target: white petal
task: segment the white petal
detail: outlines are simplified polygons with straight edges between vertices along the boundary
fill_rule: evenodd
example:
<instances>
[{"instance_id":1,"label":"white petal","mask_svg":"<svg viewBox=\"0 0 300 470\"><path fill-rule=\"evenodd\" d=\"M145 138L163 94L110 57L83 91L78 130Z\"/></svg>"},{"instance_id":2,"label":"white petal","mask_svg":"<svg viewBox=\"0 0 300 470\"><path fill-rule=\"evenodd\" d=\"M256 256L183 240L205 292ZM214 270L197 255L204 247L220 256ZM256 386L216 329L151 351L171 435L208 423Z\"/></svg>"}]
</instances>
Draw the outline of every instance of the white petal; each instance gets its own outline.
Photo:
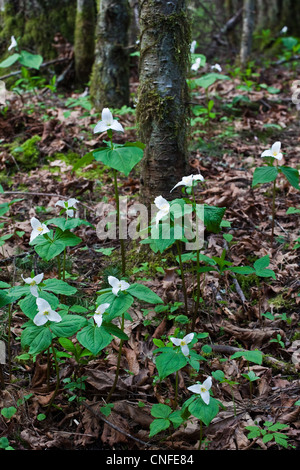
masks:
<instances>
[{"instance_id":1,"label":"white petal","mask_svg":"<svg viewBox=\"0 0 300 470\"><path fill-rule=\"evenodd\" d=\"M30 291L33 296L38 297L38 289L36 285L32 286L30 286Z\"/></svg>"},{"instance_id":2,"label":"white petal","mask_svg":"<svg viewBox=\"0 0 300 470\"><path fill-rule=\"evenodd\" d=\"M203 387L207 390L209 390L211 388L212 384L212 379L213 378L209 377L203 382Z\"/></svg>"},{"instance_id":3,"label":"white petal","mask_svg":"<svg viewBox=\"0 0 300 470\"><path fill-rule=\"evenodd\" d=\"M115 277L113 276L109 276L108 279L109 284L113 287L117 287L118 286L120 281Z\"/></svg>"},{"instance_id":4,"label":"white petal","mask_svg":"<svg viewBox=\"0 0 300 470\"><path fill-rule=\"evenodd\" d=\"M162 209L165 206L169 204L167 200L161 196L157 196L154 201L155 204L158 209Z\"/></svg>"},{"instance_id":5,"label":"white petal","mask_svg":"<svg viewBox=\"0 0 300 470\"><path fill-rule=\"evenodd\" d=\"M69 209L70 207L74 207L76 204L76 203L80 202L78 200L74 198L71 198L67 201Z\"/></svg>"},{"instance_id":6,"label":"white petal","mask_svg":"<svg viewBox=\"0 0 300 470\"><path fill-rule=\"evenodd\" d=\"M36 237L40 235L40 232L36 229L35 229L31 232L30 241L31 243Z\"/></svg>"},{"instance_id":7,"label":"white petal","mask_svg":"<svg viewBox=\"0 0 300 470\"><path fill-rule=\"evenodd\" d=\"M117 296L120 289L119 284L118 286L114 286L112 289L112 293Z\"/></svg>"},{"instance_id":8,"label":"white petal","mask_svg":"<svg viewBox=\"0 0 300 470\"><path fill-rule=\"evenodd\" d=\"M41 298L37 298L36 302L38 309L40 312L44 312L45 310L49 311L51 310L51 306L50 305L46 300Z\"/></svg>"},{"instance_id":9,"label":"white petal","mask_svg":"<svg viewBox=\"0 0 300 470\"><path fill-rule=\"evenodd\" d=\"M186 335L183 339L183 341L187 344L188 344L193 340L195 333L190 333Z\"/></svg>"},{"instance_id":10,"label":"white petal","mask_svg":"<svg viewBox=\"0 0 300 470\"><path fill-rule=\"evenodd\" d=\"M188 386L188 391L189 389L192 393L199 394L201 393L201 386L200 384L196 384L194 385L193 385L189 387Z\"/></svg>"},{"instance_id":11,"label":"white petal","mask_svg":"<svg viewBox=\"0 0 300 470\"><path fill-rule=\"evenodd\" d=\"M275 142L272 146L272 152L278 154L280 151L281 146L281 142L279 141Z\"/></svg>"},{"instance_id":12,"label":"white petal","mask_svg":"<svg viewBox=\"0 0 300 470\"><path fill-rule=\"evenodd\" d=\"M98 314L95 314L93 318L94 318L95 322L99 328L102 324L103 318L102 319L102 314L96 313Z\"/></svg>"},{"instance_id":13,"label":"white petal","mask_svg":"<svg viewBox=\"0 0 300 470\"><path fill-rule=\"evenodd\" d=\"M181 339L180 338L170 337L170 341L176 346L180 346L181 342Z\"/></svg>"},{"instance_id":14,"label":"white petal","mask_svg":"<svg viewBox=\"0 0 300 470\"><path fill-rule=\"evenodd\" d=\"M111 126L111 130L112 129L116 131L119 131L124 132L124 130L122 126L117 120L113 120L113 122Z\"/></svg>"},{"instance_id":15,"label":"white petal","mask_svg":"<svg viewBox=\"0 0 300 470\"><path fill-rule=\"evenodd\" d=\"M200 174L196 174L198 175L193 175L193 180L197 180L204 181L204 177Z\"/></svg>"},{"instance_id":16,"label":"white petal","mask_svg":"<svg viewBox=\"0 0 300 470\"><path fill-rule=\"evenodd\" d=\"M113 116L111 112L108 108L104 108L102 111L102 120L106 125L111 126L113 121Z\"/></svg>"},{"instance_id":17,"label":"white petal","mask_svg":"<svg viewBox=\"0 0 300 470\"><path fill-rule=\"evenodd\" d=\"M269 150L264 150L266 151L262 152L261 157L269 157L269 156L273 157L273 154L271 149L267 149Z\"/></svg>"},{"instance_id":18,"label":"white petal","mask_svg":"<svg viewBox=\"0 0 300 470\"><path fill-rule=\"evenodd\" d=\"M74 210L72 209L68 209L66 212L66 213L68 216L69 217L73 217L74 215Z\"/></svg>"},{"instance_id":19,"label":"white petal","mask_svg":"<svg viewBox=\"0 0 300 470\"><path fill-rule=\"evenodd\" d=\"M189 354L189 349L187 345L183 345L182 347L181 345L181 350L184 356L188 356Z\"/></svg>"},{"instance_id":20,"label":"white petal","mask_svg":"<svg viewBox=\"0 0 300 470\"><path fill-rule=\"evenodd\" d=\"M201 392L201 397L205 403L206 404L208 405L210 400L210 396L209 391L206 390L205 392Z\"/></svg>"},{"instance_id":21,"label":"white petal","mask_svg":"<svg viewBox=\"0 0 300 470\"><path fill-rule=\"evenodd\" d=\"M30 222L32 227L34 230L41 226L41 224L39 220L37 218L33 217Z\"/></svg>"},{"instance_id":22,"label":"white petal","mask_svg":"<svg viewBox=\"0 0 300 470\"><path fill-rule=\"evenodd\" d=\"M44 324L48 321L48 318L41 312L40 312L36 314L33 320L34 323L38 326L40 326Z\"/></svg>"},{"instance_id":23,"label":"white petal","mask_svg":"<svg viewBox=\"0 0 300 470\"><path fill-rule=\"evenodd\" d=\"M62 319L60 315L55 311L51 309L49 312L48 319L50 321L56 322L60 322Z\"/></svg>"},{"instance_id":24,"label":"white petal","mask_svg":"<svg viewBox=\"0 0 300 470\"><path fill-rule=\"evenodd\" d=\"M97 307L96 312L98 314L102 314L109 308L110 304L108 303L103 303L105 304L101 304Z\"/></svg>"},{"instance_id":25,"label":"white petal","mask_svg":"<svg viewBox=\"0 0 300 470\"><path fill-rule=\"evenodd\" d=\"M37 283L35 284L40 284L38 283L42 282L44 274L45 273L40 273L42 274L39 274L34 277L33 276L33 280Z\"/></svg>"},{"instance_id":26,"label":"white petal","mask_svg":"<svg viewBox=\"0 0 300 470\"><path fill-rule=\"evenodd\" d=\"M100 133L104 132L110 128L102 121L99 121L96 125L93 130L93 133Z\"/></svg>"},{"instance_id":27,"label":"white petal","mask_svg":"<svg viewBox=\"0 0 300 470\"><path fill-rule=\"evenodd\" d=\"M130 286L131 285L127 282L123 280L120 281L121 285L121 289L122 291L128 289Z\"/></svg>"},{"instance_id":28,"label":"white petal","mask_svg":"<svg viewBox=\"0 0 300 470\"><path fill-rule=\"evenodd\" d=\"M279 153L275 156L273 157L280 161L283 157L283 154L281 153Z\"/></svg>"},{"instance_id":29,"label":"white petal","mask_svg":"<svg viewBox=\"0 0 300 470\"><path fill-rule=\"evenodd\" d=\"M65 208L65 201L61 200L60 200L56 202L55 206L60 206L64 208Z\"/></svg>"},{"instance_id":30,"label":"white petal","mask_svg":"<svg viewBox=\"0 0 300 470\"><path fill-rule=\"evenodd\" d=\"M24 278L23 275L23 273L21 276L24 282L28 284L30 284L32 282L32 278L30 277Z\"/></svg>"},{"instance_id":31,"label":"white petal","mask_svg":"<svg viewBox=\"0 0 300 470\"><path fill-rule=\"evenodd\" d=\"M161 210L157 212L156 217L156 227L158 226L159 222L163 217L167 215L167 213L165 211Z\"/></svg>"},{"instance_id":32,"label":"white petal","mask_svg":"<svg viewBox=\"0 0 300 470\"><path fill-rule=\"evenodd\" d=\"M170 192L171 192L177 187L181 185L185 185L186 184L182 181L179 182L174 186Z\"/></svg>"}]
</instances>

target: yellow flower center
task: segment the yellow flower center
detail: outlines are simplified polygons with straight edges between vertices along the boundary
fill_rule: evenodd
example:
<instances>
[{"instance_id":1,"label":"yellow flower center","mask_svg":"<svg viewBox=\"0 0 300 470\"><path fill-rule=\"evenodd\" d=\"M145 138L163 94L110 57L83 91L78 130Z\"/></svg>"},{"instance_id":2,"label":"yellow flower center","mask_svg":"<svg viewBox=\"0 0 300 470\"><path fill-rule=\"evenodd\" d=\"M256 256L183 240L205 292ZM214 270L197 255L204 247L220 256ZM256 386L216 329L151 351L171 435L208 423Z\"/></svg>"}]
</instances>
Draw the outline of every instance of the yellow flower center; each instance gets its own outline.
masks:
<instances>
[{"instance_id":1,"label":"yellow flower center","mask_svg":"<svg viewBox=\"0 0 300 470\"><path fill-rule=\"evenodd\" d=\"M42 313L46 316L48 316L49 315L49 311L46 310Z\"/></svg>"},{"instance_id":2,"label":"yellow flower center","mask_svg":"<svg viewBox=\"0 0 300 470\"><path fill-rule=\"evenodd\" d=\"M43 231L43 227L41 226L36 229L40 232L42 232Z\"/></svg>"},{"instance_id":3,"label":"yellow flower center","mask_svg":"<svg viewBox=\"0 0 300 470\"><path fill-rule=\"evenodd\" d=\"M30 284L30 286L34 286L36 283L37 282L33 280Z\"/></svg>"},{"instance_id":4,"label":"yellow flower center","mask_svg":"<svg viewBox=\"0 0 300 470\"><path fill-rule=\"evenodd\" d=\"M184 346L186 344L185 341L182 340L180 344L182 346Z\"/></svg>"}]
</instances>

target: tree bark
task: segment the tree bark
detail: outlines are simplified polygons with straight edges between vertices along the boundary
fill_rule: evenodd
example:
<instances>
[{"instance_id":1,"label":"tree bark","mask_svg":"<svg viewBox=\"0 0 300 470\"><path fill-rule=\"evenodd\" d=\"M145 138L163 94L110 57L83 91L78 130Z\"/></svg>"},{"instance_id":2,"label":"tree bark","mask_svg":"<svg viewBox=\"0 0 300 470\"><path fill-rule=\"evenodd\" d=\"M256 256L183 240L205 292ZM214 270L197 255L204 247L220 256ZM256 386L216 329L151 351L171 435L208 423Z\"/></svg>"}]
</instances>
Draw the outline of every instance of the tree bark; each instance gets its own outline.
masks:
<instances>
[{"instance_id":1,"label":"tree bark","mask_svg":"<svg viewBox=\"0 0 300 470\"><path fill-rule=\"evenodd\" d=\"M254 25L255 13L255 0L244 0L243 15L242 36L241 40L240 57L240 63L242 67L244 67L250 55L252 48L252 42Z\"/></svg>"},{"instance_id":2,"label":"tree bark","mask_svg":"<svg viewBox=\"0 0 300 470\"><path fill-rule=\"evenodd\" d=\"M256 30L260 31L263 29L271 29L273 36L279 33L283 26L287 26L289 35L299 36L300 10L300 0L261 0L257 0L257 15Z\"/></svg>"},{"instance_id":3,"label":"tree bark","mask_svg":"<svg viewBox=\"0 0 300 470\"><path fill-rule=\"evenodd\" d=\"M96 31L95 58L91 81L91 96L96 109L100 111L105 107L114 108L120 108L124 105L129 105L129 64L128 41L128 32L130 17L128 2L127 0L100 0Z\"/></svg>"},{"instance_id":4,"label":"tree bark","mask_svg":"<svg viewBox=\"0 0 300 470\"><path fill-rule=\"evenodd\" d=\"M74 38L75 77L77 82L81 84L86 84L88 83L94 61L95 31L95 4L94 0L77 0L77 7Z\"/></svg>"},{"instance_id":5,"label":"tree bark","mask_svg":"<svg viewBox=\"0 0 300 470\"><path fill-rule=\"evenodd\" d=\"M154 197L161 195L167 199L170 197L170 190L187 172L187 139L189 108L189 101L186 76L189 65L189 53L191 40L190 33L190 24L187 14L185 0L175 0L168 2L157 0L139 0L140 18L140 83L138 91L137 116L138 131L140 139L146 146L144 152L144 158L141 165L141 197L145 204L153 203Z\"/></svg>"}]
</instances>

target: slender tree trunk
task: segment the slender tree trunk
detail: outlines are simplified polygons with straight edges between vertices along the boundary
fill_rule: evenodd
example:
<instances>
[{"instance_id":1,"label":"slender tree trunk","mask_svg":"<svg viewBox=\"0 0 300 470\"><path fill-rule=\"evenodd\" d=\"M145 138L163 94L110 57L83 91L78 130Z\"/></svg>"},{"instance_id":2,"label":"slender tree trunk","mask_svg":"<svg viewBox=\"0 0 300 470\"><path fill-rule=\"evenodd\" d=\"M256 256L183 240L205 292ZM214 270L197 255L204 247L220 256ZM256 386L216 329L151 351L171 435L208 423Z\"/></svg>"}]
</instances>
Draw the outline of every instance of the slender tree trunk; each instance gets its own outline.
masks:
<instances>
[{"instance_id":1,"label":"slender tree trunk","mask_svg":"<svg viewBox=\"0 0 300 470\"><path fill-rule=\"evenodd\" d=\"M140 12L140 83L138 92L137 119L140 140L146 145L141 168L141 196L145 203L153 203L154 198L159 195L169 199L171 189L187 172L187 139L189 102L186 80L187 69L189 65L190 35L190 23L186 13L186 0L173 0L172 2L147 0L140 0L139 4Z\"/></svg>"},{"instance_id":2,"label":"slender tree trunk","mask_svg":"<svg viewBox=\"0 0 300 470\"><path fill-rule=\"evenodd\" d=\"M91 95L96 109L100 110L105 107L114 108L120 108L124 105L129 105L129 65L128 42L128 32L130 17L129 6L127 0L100 0L96 31L95 58L91 81Z\"/></svg>"},{"instance_id":3,"label":"slender tree trunk","mask_svg":"<svg viewBox=\"0 0 300 470\"><path fill-rule=\"evenodd\" d=\"M243 22L242 29L242 33L240 53L240 62L242 67L244 67L250 55L252 48L252 41L254 25L255 11L255 0L244 0Z\"/></svg>"},{"instance_id":4,"label":"slender tree trunk","mask_svg":"<svg viewBox=\"0 0 300 470\"><path fill-rule=\"evenodd\" d=\"M91 73L94 60L95 30L95 4L94 0L77 0L77 7L75 28L74 37L74 46L75 72L76 80L81 84L87 84Z\"/></svg>"}]
</instances>

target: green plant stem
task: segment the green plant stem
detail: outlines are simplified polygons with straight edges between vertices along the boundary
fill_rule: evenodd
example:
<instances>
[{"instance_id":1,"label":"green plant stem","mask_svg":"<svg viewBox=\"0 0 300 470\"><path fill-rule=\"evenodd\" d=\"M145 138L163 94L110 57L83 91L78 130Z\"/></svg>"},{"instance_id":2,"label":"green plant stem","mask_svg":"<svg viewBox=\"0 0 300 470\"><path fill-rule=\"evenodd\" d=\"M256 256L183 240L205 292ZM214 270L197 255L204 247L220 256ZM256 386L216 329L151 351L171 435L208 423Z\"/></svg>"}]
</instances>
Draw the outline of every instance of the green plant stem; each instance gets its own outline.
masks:
<instances>
[{"instance_id":1,"label":"green plant stem","mask_svg":"<svg viewBox=\"0 0 300 470\"><path fill-rule=\"evenodd\" d=\"M9 376L9 380L11 380L11 332L12 314L12 306L13 305L9 304L8 309L8 362Z\"/></svg>"},{"instance_id":2,"label":"green plant stem","mask_svg":"<svg viewBox=\"0 0 300 470\"><path fill-rule=\"evenodd\" d=\"M121 359L122 353L123 341L124 340L120 339L120 343L119 348L117 363L117 368L116 370L114 382L106 400L107 403L109 403L113 393L114 393L115 387L116 387L119 375ZM122 317L121 326L121 330L124 331L124 325L125 315L123 312Z\"/></svg>"},{"instance_id":3,"label":"green plant stem","mask_svg":"<svg viewBox=\"0 0 300 470\"><path fill-rule=\"evenodd\" d=\"M185 308L185 312L188 317L188 312L187 293L185 281L183 266L181 254L181 250L180 243L177 239L176 241L176 245L178 254L180 269L181 273L182 285L184 297Z\"/></svg>"},{"instance_id":4,"label":"green plant stem","mask_svg":"<svg viewBox=\"0 0 300 470\"><path fill-rule=\"evenodd\" d=\"M59 372L59 370L57 358L53 342L52 341L51 347L53 355L55 365L56 375L56 384L54 392L48 405L47 411L47 415L48 414L50 410L56 396L58 392L60 383Z\"/></svg>"},{"instance_id":5,"label":"green plant stem","mask_svg":"<svg viewBox=\"0 0 300 470\"><path fill-rule=\"evenodd\" d=\"M119 236L121 252L122 266L122 274L124 275L126 271L126 265L125 250L124 241L122 237L122 233L120 221L120 214L119 195L117 179L117 173L115 169L113 169L114 179L114 185L116 202L117 214L117 226L119 229Z\"/></svg>"},{"instance_id":6,"label":"green plant stem","mask_svg":"<svg viewBox=\"0 0 300 470\"><path fill-rule=\"evenodd\" d=\"M200 428L199 441L198 450L201 450L201 447L203 435L203 427L201 419L200 422Z\"/></svg>"},{"instance_id":7,"label":"green plant stem","mask_svg":"<svg viewBox=\"0 0 300 470\"><path fill-rule=\"evenodd\" d=\"M273 185L273 189L272 206L272 224L271 241L271 246L273 246L274 236L275 218L275 206L276 188L276 180L274 180Z\"/></svg>"},{"instance_id":8,"label":"green plant stem","mask_svg":"<svg viewBox=\"0 0 300 470\"><path fill-rule=\"evenodd\" d=\"M178 384L179 376L178 371L176 371L175 386L175 395L174 400L173 411L175 411L177 407L178 393Z\"/></svg>"},{"instance_id":9,"label":"green plant stem","mask_svg":"<svg viewBox=\"0 0 300 470\"><path fill-rule=\"evenodd\" d=\"M196 299L194 305L194 309L192 323L192 330L194 330L199 306L200 298L200 251L198 248L196 251L196 272L197 284ZM197 243L199 233L198 232L197 214L196 209L196 203L194 187L192 187L192 192L194 205L195 209L196 219L196 241Z\"/></svg>"},{"instance_id":10,"label":"green plant stem","mask_svg":"<svg viewBox=\"0 0 300 470\"><path fill-rule=\"evenodd\" d=\"M57 256L58 276L59 281L61 278L61 264L60 255Z\"/></svg>"},{"instance_id":11,"label":"green plant stem","mask_svg":"<svg viewBox=\"0 0 300 470\"><path fill-rule=\"evenodd\" d=\"M66 248L64 248L63 259L63 281L65 281L65 277L66 261Z\"/></svg>"}]
</instances>

